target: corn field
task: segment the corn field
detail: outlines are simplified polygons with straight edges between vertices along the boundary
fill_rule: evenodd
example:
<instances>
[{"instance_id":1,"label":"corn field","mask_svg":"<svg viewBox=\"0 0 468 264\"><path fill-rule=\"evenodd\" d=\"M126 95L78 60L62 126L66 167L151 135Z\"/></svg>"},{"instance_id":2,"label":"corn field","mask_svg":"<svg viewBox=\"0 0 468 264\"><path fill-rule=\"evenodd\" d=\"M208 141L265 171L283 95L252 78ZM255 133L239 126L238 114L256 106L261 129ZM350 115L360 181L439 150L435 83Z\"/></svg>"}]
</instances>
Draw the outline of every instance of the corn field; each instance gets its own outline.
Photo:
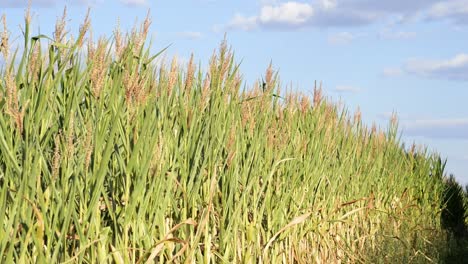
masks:
<instances>
[{"instance_id":1,"label":"corn field","mask_svg":"<svg viewBox=\"0 0 468 264\"><path fill-rule=\"evenodd\" d=\"M53 36L31 35L31 17L26 11L22 47L12 50L11 36L3 16L1 55L6 63L1 70L0 95L0 262L5 263L391 263L415 263L438 262L441 257L439 249L444 236L440 220L443 190L444 163L436 154L428 153L424 147L405 148L399 139L397 118L391 119L387 130L362 123L360 110L353 114L324 97L319 85L315 85L313 96L282 89L278 75L270 64L262 82L246 85L230 48L224 40L210 59L208 69L202 69L192 57L187 64L179 64L176 58L167 63L157 63L162 53L150 54L151 43L146 41L151 21L150 17L127 34L115 29L111 36L94 39L90 33L91 22L87 15L75 37L66 33L66 13L58 20Z\"/></svg>"}]
</instances>

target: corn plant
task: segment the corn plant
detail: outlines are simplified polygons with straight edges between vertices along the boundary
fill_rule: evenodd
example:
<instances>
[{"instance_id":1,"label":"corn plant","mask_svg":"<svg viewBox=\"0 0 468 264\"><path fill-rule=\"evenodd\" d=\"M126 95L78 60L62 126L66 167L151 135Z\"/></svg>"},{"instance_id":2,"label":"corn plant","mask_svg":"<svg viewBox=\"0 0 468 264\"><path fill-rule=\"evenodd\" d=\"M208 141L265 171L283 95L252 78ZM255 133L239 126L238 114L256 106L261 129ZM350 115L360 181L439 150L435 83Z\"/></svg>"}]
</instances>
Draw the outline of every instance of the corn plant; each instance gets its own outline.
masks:
<instances>
[{"instance_id":1,"label":"corn plant","mask_svg":"<svg viewBox=\"0 0 468 264\"><path fill-rule=\"evenodd\" d=\"M444 169L440 158L421 147L406 149L399 140L397 120L393 117L387 130L364 125L359 111L352 115L323 96L319 85L315 85L313 99L299 92L281 91L278 75L270 64L262 81L246 86L232 52L224 40L210 60L207 70L200 69L192 56L187 65L180 65L175 57L169 64L156 62L161 53L153 55L146 39L152 21L148 16L141 26L125 34L116 28L111 39L102 37L94 41L89 33L90 19L86 16L75 39L66 34L66 13L58 20L53 37L31 35L31 19L27 10L21 52L11 50L6 22L2 35L1 52L6 64L0 75L0 261L7 263L166 263L254 263L423 262L439 260L438 243L432 242L434 238L444 239L440 220Z\"/></svg>"}]
</instances>

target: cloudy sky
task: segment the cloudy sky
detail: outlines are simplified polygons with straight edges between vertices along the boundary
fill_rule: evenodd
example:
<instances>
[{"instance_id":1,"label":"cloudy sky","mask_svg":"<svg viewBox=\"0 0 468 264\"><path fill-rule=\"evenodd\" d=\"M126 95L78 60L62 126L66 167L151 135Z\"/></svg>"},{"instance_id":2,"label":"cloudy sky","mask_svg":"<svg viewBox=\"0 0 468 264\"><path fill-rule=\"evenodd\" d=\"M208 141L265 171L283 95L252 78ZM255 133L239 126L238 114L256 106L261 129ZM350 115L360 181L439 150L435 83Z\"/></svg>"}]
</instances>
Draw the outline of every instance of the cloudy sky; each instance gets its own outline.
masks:
<instances>
[{"instance_id":1,"label":"cloudy sky","mask_svg":"<svg viewBox=\"0 0 468 264\"><path fill-rule=\"evenodd\" d=\"M270 61L279 72L283 84L307 92L312 91L314 80L323 81L324 92L335 101L343 100L352 112L359 106L367 123L375 122L384 128L393 110L399 114L402 138L408 145L414 142L425 145L448 159L447 172L452 173L464 184L468 183L468 0L312 0L308 1L230 0L155 1L143 0L61 0L33 0L33 27L37 32L52 35L55 22L62 12L64 5L68 6L70 31L75 32L83 19L88 5L92 7L93 30L95 35L111 33L119 17L122 28L131 28L137 19L143 21L149 7L153 19L152 34L155 52L172 43L167 56L178 55L183 61L193 51L197 60L204 64L226 33L229 44L233 47L246 81L250 83L262 76ZM20 37L20 25L27 0L0 0L0 13L5 13L13 36Z\"/></svg>"}]
</instances>

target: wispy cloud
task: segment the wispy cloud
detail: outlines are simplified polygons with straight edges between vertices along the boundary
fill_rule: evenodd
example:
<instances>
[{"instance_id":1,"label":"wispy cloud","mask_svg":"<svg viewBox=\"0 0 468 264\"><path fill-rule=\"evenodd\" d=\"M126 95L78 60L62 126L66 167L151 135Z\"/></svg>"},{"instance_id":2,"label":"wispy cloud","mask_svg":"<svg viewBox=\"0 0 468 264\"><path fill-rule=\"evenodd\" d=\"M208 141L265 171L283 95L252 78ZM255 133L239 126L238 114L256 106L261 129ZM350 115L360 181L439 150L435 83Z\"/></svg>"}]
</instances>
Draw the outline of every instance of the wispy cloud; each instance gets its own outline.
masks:
<instances>
[{"instance_id":1,"label":"wispy cloud","mask_svg":"<svg viewBox=\"0 0 468 264\"><path fill-rule=\"evenodd\" d=\"M427 15L428 19L446 19L451 20L458 24L468 24L468 0L453 0L451 1L441 1L433 5L429 10Z\"/></svg>"},{"instance_id":2,"label":"wispy cloud","mask_svg":"<svg viewBox=\"0 0 468 264\"><path fill-rule=\"evenodd\" d=\"M202 38L203 34L201 32L195 31L184 31L182 32L178 32L177 34L179 37L186 38L194 40Z\"/></svg>"},{"instance_id":3,"label":"wispy cloud","mask_svg":"<svg viewBox=\"0 0 468 264\"><path fill-rule=\"evenodd\" d=\"M146 0L121 0L119 1L125 5L130 6L144 6L148 5L148 1Z\"/></svg>"},{"instance_id":4,"label":"wispy cloud","mask_svg":"<svg viewBox=\"0 0 468 264\"><path fill-rule=\"evenodd\" d=\"M319 0L319 3L322 8L326 10L328 10L336 8L337 4L337 0Z\"/></svg>"},{"instance_id":5,"label":"wispy cloud","mask_svg":"<svg viewBox=\"0 0 468 264\"><path fill-rule=\"evenodd\" d=\"M357 93L361 92L361 89L357 87L346 85L339 85L335 87L334 91L340 93Z\"/></svg>"},{"instance_id":6,"label":"wispy cloud","mask_svg":"<svg viewBox=\"0 0 468 264\"><path fill-rule=\"evenodd\" d=\"M225 27L228 29L238 29L246 31L252 30L261 27L300 27L306 24L314 14L314 9L310 4L297 2L288 2L280 4L276 4L276 2L267 1L271 3L264 3L261 8L259 14L250 16L248 16L238 13L235 14Z\"/></svg>"},{"instance_id":7,"label":"wispy cloud","mask_svg":"<svg viewBox=\"0 0 468 264\"><path fill-rule=\"evenodd\" d=\"M328 39L328 43L334 45L343 45L351 43L356 37L356 36L349 32L341 32L329 36Z\"/></svg>"},{"instance_id":8,"label":"wispy cloud","mask_svg":"<svg viewBox=\"0 0 468 264\"><path fill-rule=\"evenodd\" d=\"M410 0L412 1L404 0L381 1L369 0L361 0L359 1L344 1L343 4L346 8L353 9L361 9L365 11L382 13L387 14L402 14L406 15L416 13L431 7L434 4L441 0ZM454 1L452 0L445 0L448 1Z\"/></svg>"},{"instance_id":9,"label":"wispy cloud","mask_svg":"<svg viewBox=\"0 0 468 264\"><path fill-rule=\"evenodd\" d=\"M5 8L16 8L25 7L29 4L29 0L3 0L1 1L0 2L0 7ZM35 0L37 1L32 1L32 5L38 7L47 7L55 5L55 4L60 1L54 0Z\"/></svg>"},{"instance_id":10,"label":"wispy cloud","mask_svg":"<svg viewBox=\"0 0 468 264\"><path fill-rule=\"evenodd\" d=\"M268 5L277 4L278 2L278 0L259 0L259 2L263 5Z\"/></svg>"},{"instance_id":11,"label":"wispy cloud","mask_svg":"<svg viewBox=\"0 0 468 264\"><path fill-rule=\"evenodd\" d=\"M445 59L410 58L400 67L388 67L383 70L382 75L386 77L395 77L403 74L407 74L425 78L439 79L455 81L468 81L468 54L464 53L460 53L451 58Z\"/></svg>"},{"instance_id":12,"label":"wispy cloud","mask_svg":"<svg viewBox=\"0 0 468 264\"><path fill-rule=\"evenodd\" d=\"M393 31L389 29L382 30L384 31L379 32L378 36L380 39L389 40L395 40L410 39L415 37L416 36L416 32L400 31Z\"/></svg>"},{"instance_id":13,"label":"wispy cloud","mask_svg":"<svg viewBox=\"0 0 468 264\"><path fill-rule=\"evenodd\" d=\"M397 67L387 67L389 68L385 68L382 72L382 75L385 77L394 77L401 76L403 73L402 69L401 69Z\"/></svg>"},{"instance_id":14,"label":"wispy cloud","mask_svg":"<svg viewBox=\"0 0 468 264\"><path fill-rule=\"evenodd\" d=\"M283 1L261 1L261 7L256 13L248 15L237 13L226 26L231 29L250 30L257 28L296 28L312 26L315 27L348 27L368 25L381 21L396 20L402 23L411 21L432 20L449 20L459 24L468 24L468 0L447 0L443 1L437 0L398 0L386 1L364 0L344 0L340 1L334 0L318 0L305 2L293 1ZM395 32L388 31L380 33L380 37L387 39L405 39L414 37L414 32L397 31Z\"/></svg>"},{"instance_id":15,"label":"wispy cloud","mask_svg":"<svg viewBox=\"0 0 468 264\"><path fill-rule=\"evenodd\" d=\"M255 16L247 17L240 14L235 14L233 18L231 19L227 25L228 30L229 29L238 29L246 31L249 31L254 29L257 28L258 24L258 18ZM216 25L214 31L221 31L222 25Z\"/></svg>"},{"instance_id":16,"label":"wispy cloud","mask_svg":"<svg viewBox=\"0 0 468 264\"><path fill-rule=\"evenodd\" d=\"M258 16L258 20L261 24L266 25L276 25L297 26L304 25L314 14L314 8L310 4L297 2L286 2L276 6L272 5L266 5L261 8L260 15Z\"/></svg>"},{"instance_id":17,"label":"wispy cloud","mask_svg":"<svg viewBox=\"0 0 468 264\"><path fill-rule=\"evenodd\" d=\"M422 119L404 120L401 124L402 129L404 135L413 136L420 136L432 138L462 139L468 139L468 118L448 118L444 119Z\"/></svg>"},{"instance_id":18,"label":"wispy cloud","mask_svg":"<svg viewBox=\"0 0 468 264\"><path fill-rule=\"evenodd\" d=\"M444 60L422 59L409 59L402 69L408 73L423 77L432 78L445 79L449 80L468 81L468 54L461 53L457 55L452 58Z\"/></svg>"},{"instance_id":19,"label":"wispy cloud","mask_svg":"<svg viewBox=\"0 0 468 264\"><path fill-rule=\"evenodd\" d=\"M43 8L48 7L52 7L58 5L87 5L94 4L100 1L94 0L66 0L68 1L62 0L35 0L30 3L34 7L39 7ZM29 4L29 0L0 0L0 8L24 8L28 6Z\"/></svg>"},{"instance_id":20,"label":"wispy cloud","mask_svg":"<svg viewBox=\"0 0 468 264\"><path fill-rule=\"evenodd\" d=\"M273 29L277 28L281 29L288 28L298 28L310 26L326 27L331 26L358 25L367 24L377 18L377 15L366 12L362 12L358 10L341 9L336 0L320 0L315 2L309 3L290 1L282 3L276 3L276 1L267 1L270 3L263 3L257 14L251 15L247 15L236 13L226 26L229 29L238 29L247 31L257 28L268 28Z\"/></svg>"}]
</instances>

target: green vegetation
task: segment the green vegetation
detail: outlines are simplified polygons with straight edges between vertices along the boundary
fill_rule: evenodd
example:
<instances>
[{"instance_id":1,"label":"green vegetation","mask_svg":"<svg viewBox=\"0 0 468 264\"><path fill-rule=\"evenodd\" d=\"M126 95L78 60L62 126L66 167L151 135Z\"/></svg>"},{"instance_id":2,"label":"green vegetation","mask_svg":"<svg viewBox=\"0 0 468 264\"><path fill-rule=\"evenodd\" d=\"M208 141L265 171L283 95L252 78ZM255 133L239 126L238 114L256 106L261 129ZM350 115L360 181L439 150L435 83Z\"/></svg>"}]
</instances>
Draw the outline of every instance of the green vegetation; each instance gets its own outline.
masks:
<instances>
[{"instance_id":1,"label":"green vegetation","mask_svg":"<svg viewBox=\"0 0 468 264\"><path fill-rule=\"evenodd\" d=\"M2 70L0 87L0 261L6 263L149 263L155 262L196 263L334 263L339 262L410 263L443 261L448 254L447 245L454 242L441 217L448 197L444 177L444 164L438 156L416 147L406 150L398 140L397 120L392 118L388 131L362 125L359 110L352 118L346 111L325 99L317 86L311 102L308 96L291 92L281 93L277 76L270 64L265 75L265 84L243 89L239 67L225 41L211 59L206 73L197 67L192 58L186 67L180 67L174 58L169 68L154 63L155 58L145 41L151 21L147 18L141 27L124 36L116 29L112 39L100 38L95 44L89 34L90 21L87 17L75 39L66 35L65 15L57 24L54 37L31 36L29 11L25 15L24 44L21 52L10 52L6 25L3 32L1 53L7 63Z\"/></svg>"},{"instance_id":2,"label":"green vegetation","mask_svg":"<svg viewBox=\"0 0 468 264\"><path fill-rule=\"evenodd\" d=\"M443 228L448 231L446 239L447 243L444 254L444 259L446 263L458 263L464 260L468 260L468 184L465 190L456 182L453 175L449 177L444 180L444 205L441 217Z\"/></svg>"}]
</instances>

